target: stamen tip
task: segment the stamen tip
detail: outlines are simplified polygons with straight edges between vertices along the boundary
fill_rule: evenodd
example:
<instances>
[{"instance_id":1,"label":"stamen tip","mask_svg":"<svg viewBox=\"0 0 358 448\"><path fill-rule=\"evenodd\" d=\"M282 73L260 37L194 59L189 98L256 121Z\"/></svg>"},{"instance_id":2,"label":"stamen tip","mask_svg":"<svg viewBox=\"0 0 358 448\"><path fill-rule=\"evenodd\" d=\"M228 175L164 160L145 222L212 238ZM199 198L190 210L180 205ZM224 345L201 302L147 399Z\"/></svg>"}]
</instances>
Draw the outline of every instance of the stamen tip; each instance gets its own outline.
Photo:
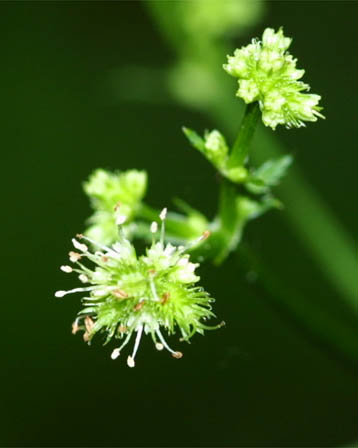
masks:
<instances>
[{"instance_id":1,"label":"stamen tip","mask_svg":"<svg viewBox=\"0 0 358 448\"><path fill-rule=\"evenodd\" d=\"M127 365L132 368L135 367L135 363L134 359L130 356L128 356L127 361Z\"/></svg>"},{"instance_id":2,"label":"stamen tip","mask_svg":"<svg viewBox=\"0 0 358 448\"><path fill-rule=\"evenodd\" d=\"M153 221L150 227L151 234L152 232L153 234L157 232L158 228L158 226L157 222Z\"/></svg>"},{"instance_id":3,"label":"stamen tip","mask_svg":"<svg viewBox=\"0 0 358 448\"><path fill-rule=\"evenodd\" d=\"M73 322L72 327L72 334L76 334L78 332L79 328L78 323L78 319L77 319Z\"/></svg>"},{"instance_id":4,"label":"stamen tip","mask_svg":"<svg viewBox=\"0 0 358 448\"><path fill-rule=\"evenodd\" d=\"M119 215L116 219L116 224L119 225L119 226L124 224L127 219L128 218L124 215Z\"/></svg>"},{"instance_id":5,"label":"stamen tip","mask_svg":"<svg viewBox=\"0 0 358 448\"><path fill-rule=\"evenodd\" d=\"M72 242L75 248L83 252L87 252L88 251L88 247L84 244L80 243L74 238L73 237ZM84 235L80 235L82 239L83 236ZM79 236L78 234L77 236Z\"/></svg>"},{"instance_id":6,"label":"stamen tip","mask_svg":"<svg viewBox=\"0 0 358 448\"><path fill-rule=\"evenodd\" d=\"M113 350L111 355L111 359L114 360L116 359L120 356L120 352L118 348L117 348Z\"/></svg>"},{"instance_id":7,"label":"stamen tip","mask_svg":"<svg viewBox=\"0 0 358 448\"><path fill-rule=\"evenodd\" d=\"M174 358L179 359L183 357L183 353L178 351L177 352L173 352L172 355Z\"/></svg>"},{"instance_id":8,"label":"stamen tip","mask_svg":"<svg viewBox=\"0 0 358 448\"><path fill-rule=\"evenodd\" d=\"M60 267L61 270L66 273L71 273L73 271L72 267L67 265L64 265Z\"/></svg>"},{"instance_id":9,"label":"stamen tip","mask_svg":"<svg viewBox=\"0 0 358 448\"><path fill-rule=\"evenodd\" d=\"M155 346L155 348L159 351L163 350L164 347L163 344L159 343L156 343Z\"/></svg>"},{"instance_id":10,"label":"stamen tip","mask_svg":"<svg viewBox=\"0 0 358 448\"><path fill-rule=\"evenodd\" d=\"M89 279L88 278L85 274L81 274L80 276L79 274L79 280L83 283L88 283Z\"/></svg>"},{"instance_id":11,"label":"stamen tip","mask_svg":"<svg viewBox=\"0 0 358 448\"><path fill-rule=\"evenodd\" d=\"M69 253L69 257L71 262L77 262L80 258L81 260L81 256L80 254L73 251L70 251Z\"/></svg>"},{"instance_id":12,"label":"stamen tip","mask_svg":"<svg viewBox=\"0 0 358 448\"><path fill-rule=\"evenodd\" d=\"M211 233L209 230L205 230L201 236L200 240L203 241L210 237Z\"/></svg>"},{"instance_id":13,"label":"stamen tip","mask_svg":"<svg viewBox=\"0 0 358 448\"><path fill-rule=\"evenodd\" d=\"M56 297L60 298L65 296L66 295L66 291L60 290L55 292L55 297Z\"/></svg>"},{"instance_id":14,"label":"stamen tip","mask_svg":"<svg viewBox=\"0 0 358 448\"><path fill-rule=\"evenodd\" d=\"M167 213L167 208L163 208L163 209L160 214L159 216L162 221L164 221L166 219Z\"/></svg>"}]
</instances>

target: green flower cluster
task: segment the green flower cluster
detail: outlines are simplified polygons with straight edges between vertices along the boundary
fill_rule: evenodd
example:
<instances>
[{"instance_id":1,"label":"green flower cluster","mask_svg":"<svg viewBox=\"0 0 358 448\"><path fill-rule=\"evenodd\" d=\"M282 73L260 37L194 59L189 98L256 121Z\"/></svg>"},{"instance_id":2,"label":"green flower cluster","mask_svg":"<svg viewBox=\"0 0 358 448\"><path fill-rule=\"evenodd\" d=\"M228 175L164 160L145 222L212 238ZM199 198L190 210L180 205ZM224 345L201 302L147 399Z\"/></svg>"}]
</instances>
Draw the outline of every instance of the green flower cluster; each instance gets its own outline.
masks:
<instances>
[{"instance_id":1,"label":"green flower cluster","mask_svg":"<svg viewBox=\"0 0 358 448\"><path fill-rule=\"evenodd\" d=\"M316 121L318 117L324 118L319 112L322 108L318 106L320 95L303 93L310 89L309 85L298 80L304 75L304 71L296 68L296 60L287 51L291 43L292 39L284 36L282 27L276 32L268 27L263 34L261 42L254 39L251 44L236 50L233 56L228 56L228 63L224 65L224 69L231 75L238 78L239 86L237 96L243 99L247 104L258 101L262 112L262 118L265 125L275 129L278 124L284 125L288 128L304 126L304 121Z\"/></svg>"},{"instance_id":2,"label":"green flower cluster","mask_svg":"<svg viewBox=\"0 0 358 448\"><path fill-rule=\"evenodd\" d=\"M164 245L164 224L166 209L160 215L162 225L159 242L154 240L158 229L157 221L152 223L153 242L144 255L138 257L134 248L121 231L118 242L108 247L82 235L72 241L77 252L70 252L70 260L75 264L74 268L68 265L61 266L61 270L67 273L75 272L79 275L79 279L86 286L66 291L57 291L55 295L59 297L78 292L86 294L83 300L84 307L73 324L73 333L84 329L84 340L89 343L94 335L101 332L106 334L106 343L113 338L123 339L123 344L112 352L112 359L116 359L124 346L128 344L133 334L136 334L133 352L127 359L127 365L134 368L136 355L143 332L151 335L157 350L167 349L176 358L182 358L182 353L171 349L163 336L161 328L173 335L178 327L182 340L188 341L196 332L202 334L206 330L218 328L221 324L215 327L208 327L202 322L214 316L209 303L214 301L201 287L195 286L200 278L194 273L199 264L191 263L185 247L181 246L177 247L170 244ZM92 246L96 246L98 250L94 253L89 250L88 246L78 239L90 242ZM82 258L93 262L94 268L90 269L82 263ZM210 234L206 231L196 243L207 238Z\"/></svg>"},{"instance_id":3,"label":"green flower cluster","mask_svg":"<svg viewBox=\"0 0 358 448\"><path fill-rule=\"evenodd\" d=\"M130 222L134 218L137 211L145 194L147 186L147 175L145 171L131 170L111 173L102 169L98 169L92 173L87 182L84 183L84 191L89 196L94 213L88 220L89 225L85 232L88 237L105 244L112 244L118 238L118 229L117 225L126 222L125 231L130 231Z\"/></svg>"}]
</instances>

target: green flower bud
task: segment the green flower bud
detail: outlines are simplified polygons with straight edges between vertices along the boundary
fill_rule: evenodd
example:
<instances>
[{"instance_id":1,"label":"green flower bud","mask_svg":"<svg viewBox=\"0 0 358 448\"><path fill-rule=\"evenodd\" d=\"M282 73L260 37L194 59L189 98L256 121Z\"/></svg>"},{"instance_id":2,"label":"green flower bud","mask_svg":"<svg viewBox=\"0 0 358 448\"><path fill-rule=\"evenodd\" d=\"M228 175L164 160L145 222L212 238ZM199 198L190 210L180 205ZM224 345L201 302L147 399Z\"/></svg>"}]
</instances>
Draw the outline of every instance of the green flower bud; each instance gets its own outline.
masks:
<instances>
[{"instance_id":1,"label":"green flower bud","mask_svg":"<svg viewBox=\"0 0 358 448\"><path fill-rule=\"evenodd\" d=\"M162 226L159 242L154 239L159 227L156 222L152 223L153 244L146 250L145 255L137 256L134 246L120 233L119 241L111 246L104 245L82 235L72 241L77 252L70 252L70 259L75 265L74 269L70 266L62 266L61 270L67 273L75 272L85 286L67 291L57 291L54 296L59 297L78 292L83 294L83 307L73 325L73 334L80 330L84 330L84 340L89 343L95 334L102 333L106 334L105 344L113 338L123 340L123 344L112 352L112 359L117 358L124 347L130 340L133 334L136 334L133 352L127 359L127 364L133 368L135 364L135 358L142 334L150 334L157 350L165 348L176 358L182 358L182 353L171 349L163 335L163 330L171 335L178 329L182 340L188 341L195 333L203 334L205 330L214 329L221 326L210 327L202 322L214 316L210 303L214 301L204 290L195 284L201 279L194 272L199 265L191 262L186 252L187 248L164 243L164 224L166 213L165 208L160 215ZM78 239L90 242L97 249L94 253L82 242ZM205 240L209 233L205 232L195 243ZM93 264L91 268L82 263L82 259L86 259Z\"/></svg>"},{"instance_id":2,"label":"green flower bud","mask_svg":"<svg viewBox=\"0 0 358 448\"><path fill-rule=\"evenodd\" d=\"M205 133L204 140L204 152L207 157L215 166L220 167L225 166L228 154L229 149L223 136L219 131L213 129L213 131Z\"/></svg>"},{"instance_id":3,"label":"green flower bud","mask_svg":"<svg viewBox=\"0 0 358 448\"><path fill-rule=\"evenodd\" d=\"M248 104L258 100L262 114L262 118L265 125L275 129L278 124L284 125L288 128L304 126L304 121L317 121L317 117L325 118L319 112L322 108L317 105L321 99L320 95L302 93L309 90L310 86L298 80L303 77L304 71L296 69L296 60L287 51L293 39L284 36L282 27L276 32L268 27L263 34L261 43L254 39L251 44L235 51L233 56L228 56L228 61L223 68L231 75L238 78L239 86L237 96L243 99Z\"/></svg>"},{"instance_id":4,"label":"green flower bud","mask_svg":"<svg viewBox=\"0 0 358 448\"><path fill-rule=\"evenodd\" d=\"M88 221L89 225L85 232L88 237L106 244L110 244L114 242L118 236L117 221L125 220L127 225L134 218L135 214L138 209L145 194L147 185L147 176L145 171L130 170L123 172L118 172L112 173L98 168L90 177L88 181L84 183L84 191L90 198L94 213ZM127 226L126 231L131 229Z\"/></svg>"}]
</instances>

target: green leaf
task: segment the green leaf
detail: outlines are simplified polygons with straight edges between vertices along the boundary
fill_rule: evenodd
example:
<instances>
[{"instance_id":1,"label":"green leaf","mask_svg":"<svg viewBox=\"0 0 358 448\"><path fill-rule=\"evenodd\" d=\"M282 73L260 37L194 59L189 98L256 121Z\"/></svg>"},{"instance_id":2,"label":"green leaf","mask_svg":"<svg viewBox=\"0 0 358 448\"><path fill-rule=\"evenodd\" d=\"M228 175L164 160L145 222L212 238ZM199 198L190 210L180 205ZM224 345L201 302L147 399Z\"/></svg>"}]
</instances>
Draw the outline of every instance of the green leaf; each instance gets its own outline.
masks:
<instances>
[{"instance_id":1,"label":"green leaf","mask_svg":"<svg viewBox=\"0 0 358 448\"><path fill-rule=\"evenodd\" d=\"M192 146L199 150L201 152L205 152L205 142L203 138L198 135L195 131L185 127L182 128L182 129Z\"/></svg>"},{"instance_id":2,"label":"green leaf","mask_svg":"<svg viewBox=\"0 0 358 448\"><path fill-rule=\"evenodd\" d=\"M291 164L294 158L290 155L286 155L277 159L269 160L262 165L252 173L250 177L250 181L246 183L246 187L250 192L258 194L264 193L269 191L270 187L277 185L281 179L285 174L288 168Z\"/></svg>"}]
</instances>

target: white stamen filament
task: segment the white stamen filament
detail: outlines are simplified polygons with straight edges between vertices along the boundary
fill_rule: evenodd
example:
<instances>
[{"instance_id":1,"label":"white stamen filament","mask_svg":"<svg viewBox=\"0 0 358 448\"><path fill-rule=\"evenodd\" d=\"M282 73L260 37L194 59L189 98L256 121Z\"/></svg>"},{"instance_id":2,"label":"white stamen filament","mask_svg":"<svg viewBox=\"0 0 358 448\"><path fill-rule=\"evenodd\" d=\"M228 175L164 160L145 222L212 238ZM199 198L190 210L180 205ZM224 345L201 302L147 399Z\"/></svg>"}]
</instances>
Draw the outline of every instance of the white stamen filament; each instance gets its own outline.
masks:
<instances>
[{"instance_id":1,"label":"white stamen filament","mask_svg":"<svg viewBox=\"0 0 358 448\"><path fill-rule=\"evenodd\" d=\"M155 301L159 301L159 300L156 289L154 281L151 275L150 278L149 276L151 290Z\"/></svg>"},{"instance_id":2,"label":"white stamen filament","mask_svg":"<svg viewBox=\"0 0 358 448\"><path fill-rule=\"evenodd\" d=\"M183 247L183 250L186 251L190 249L208 238L211 234L211 232L207 230L203 232L201 236L193 240L187 244Z\"/></svg>"},{"instance_id":3,"label":"white stamen filament","mask_svg":"<svg viewBox=\"0 0 358 448\"><path fill-rule=\"evenodd\" d=\"M88 241L92 244L100 248L106 252L105 255L111 255L115 257L118 257L118 254L109 247L102 244L86 236L82 236L82 238Z\"/></svg>"},{"instance_id":4,"label":"white stamen filament","mask_svg":"<svg viewBox=\"0 0 358 448\"><path fill-rule=\"evenodd\" d=\"M127 336L125 340L122 345L118 348L113 350L111 357L113 360L117 358L120 354L121 350L127 345L131 337L131 331Z\"/></svg>"},{"instance_id":5,"label":"white stamen filament","mask_svg":"<svg viewBox=\"0 0 358 448\"><path fill-rule=\"evenodd\" d=\"M137 352L140 342L142 334L143 329L143 325L140 325L140 326L137 331L137 334L133 351L132 356L127 359L132 358L133 362L133 366L129 366L131 367L134 367L135 363L134 362L135 356Z\"/></svg>"},{"instance_id":6,"label":"white stamen filament","mask_svg":"<svg viewBox=\"0 0 358 448\"><path fill-rule=\"evenodd\" d=\"M160 242L162 246L164 246L165 232L165 220L162 220L161 225Z\"/></svg>"},{"instance_id":7,"label":"white stamen filament","mask_svg":"<svg viewBox=\"0 0 358 448\"><path fill-rule=\"evenodd\" d=\"M158 336L160 340L163 345L170 353L174 354L178 353L176 352L170 348L168 344L166 342L159 329L158 330L157 328L156 333Z\"/></svg>"},{"instance_id":8,"label":"white stamen filament","mask_svg":"<svg viewBox=\"0 0 358 448\"><path fill-rule=\"evenodd\" d=\"M93 295L97 297L107 295L109 294L109 291L102 289L98 289L93 292Z\"/></svg>"},{"instance_id":9,"label":"white stamen filament","mask_svg":"<svg viewBox=\"0 0 358 448\"><path fill-rule=\"evenodd\" d=\"M68 294L79 292L91 291L96 287L88 287L86 288L76 288L71 290L65 291L61 290L56 292L55 295L57 297L62 297Z\"/></svg>"}]
</instances>

